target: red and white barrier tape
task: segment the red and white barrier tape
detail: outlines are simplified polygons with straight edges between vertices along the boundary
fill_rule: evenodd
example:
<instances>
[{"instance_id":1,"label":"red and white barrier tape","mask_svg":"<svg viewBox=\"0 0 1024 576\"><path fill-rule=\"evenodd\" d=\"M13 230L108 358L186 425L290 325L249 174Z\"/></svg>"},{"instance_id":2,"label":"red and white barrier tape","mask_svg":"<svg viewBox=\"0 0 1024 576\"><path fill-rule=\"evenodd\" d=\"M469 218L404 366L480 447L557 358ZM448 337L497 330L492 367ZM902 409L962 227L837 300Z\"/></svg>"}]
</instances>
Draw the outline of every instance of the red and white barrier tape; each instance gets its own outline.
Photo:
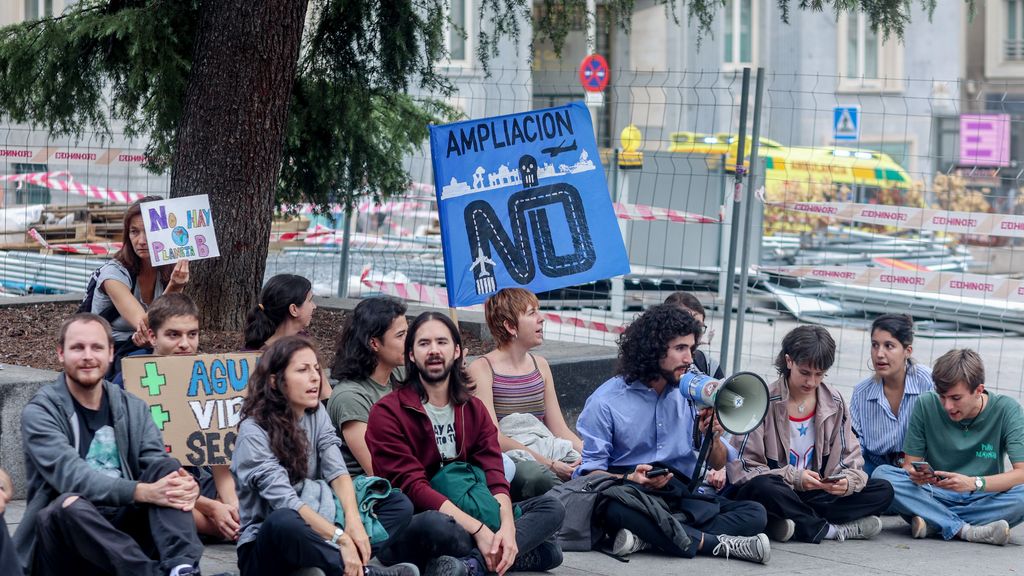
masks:
<instances>
[{"instance_id":1,"label":"red and white barrier tape","mask_svg":"<svg viewBox=\"0 0 1024 576\"><path fill-rule=\"evenodd\" d=\"M415 283L405 283L387 282L370 278L370 267L363 269L360 280L365 286L385 294L403 299L419 302L442 308L448 308L448 300L446 288ZM609 323L589 320L547 312L542 312L544 319L556 324L572 326L578 328L617 334L625 330L625 326ZM483 305L460 308L460 310L483 311Z\"/></svg>"},{"instance_id":2,"label":"red and white barrier tape","mask_svg":"<svg viewBox=\"0 0 1024 576\"><path fill-rule=\"evenodd\" d=\"M657 221L666 221L680 223L714 224L721 223L720 219L713 218L698 214L645 205L613 203L616 215L619 219L626 220Z\"/></svg>"},{"instance_id":3,"label":"red and white barrier tape","mask_svg":"<svg viewBox=\"0 0 1024 576\"><path fill-rule=\"evenodd\" d=\"M110 255L121 249L122 243L113 242L109 243L56 244L49 244L35 228L30 228L27 234L46 249L56 252L84 255L105 256Z\"/></svg>"},{"instance_id":4,"label":"red and white barrier tape","mask_svg":"<svg viewBox=\"0 0 1024 576\"><path fill-rule=\"evenodd\" d=\"M858 223L891 226L948 233L1002 236L1024 238L1024 216L1018 215L964 212L911 207L848 203L822 202L799 202L787 203L773 202L765 204L772 206L779 206L788 210L807 214L851 220Z\"/></svg>"},{"instance_id":5,"label":"red and white barrier tape","mask_svg":"<svg viewBox=\"0 0 1024 576\"><path fill-rule=\"evenodd\" d=\"M146 196L145 194L124 192L101 187L82 184L74 181L72 174L66 171L49 172L9 175L0 175L0 181L7 181L33 184L51 189L96 199L120 203L131 203Z\"/></svg>"},{"instance_id":6,"label":"red and white barrier tape","mask_svg":"<svg viewBox=\"0 0 1024 576\"><path fill-rule=\"evenodd\" d=\"M891 269L845 266L790 266L786 267L760 267L760 271L802 278L811 278L819 280L863 287L888 289L985 299L990 302L1003 300L1009 303L1024 304L1024 282L1018 280L955 272L935 272L922 270Z\"/></svg>"}]
</instances>

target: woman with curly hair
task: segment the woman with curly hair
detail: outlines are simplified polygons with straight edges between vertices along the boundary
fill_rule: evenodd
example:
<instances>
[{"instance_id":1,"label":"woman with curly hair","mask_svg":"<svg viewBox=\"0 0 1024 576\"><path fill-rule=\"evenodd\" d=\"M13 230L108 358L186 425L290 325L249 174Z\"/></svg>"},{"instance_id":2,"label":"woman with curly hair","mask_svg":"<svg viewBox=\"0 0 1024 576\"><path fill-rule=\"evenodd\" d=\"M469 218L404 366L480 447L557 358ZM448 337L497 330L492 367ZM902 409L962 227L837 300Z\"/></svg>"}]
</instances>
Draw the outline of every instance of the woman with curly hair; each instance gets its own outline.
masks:
<instances>
[{"instance_id":1,"label":"woman with curly hair","mask_svg":"<svg viewBox=\"0 0 1024 576\"><path fill-rule=\"evenodd\" d=\"M242 529L237 547L241 576L284 575L297 569L315 567L329 576L353 576L374 575L415 576L415 567L401 564L384 569L366 565L374 552L407 527L412 514L411 502L396 490L376 502L373 514L387 532L383 540L371 542L360 514L353 483L342 458L339 440L319 399L323 378L315 346L303 337L291 336L278 340L265 351L249 382L231 466L238 483Z\"/></svg>"}]
</instances>

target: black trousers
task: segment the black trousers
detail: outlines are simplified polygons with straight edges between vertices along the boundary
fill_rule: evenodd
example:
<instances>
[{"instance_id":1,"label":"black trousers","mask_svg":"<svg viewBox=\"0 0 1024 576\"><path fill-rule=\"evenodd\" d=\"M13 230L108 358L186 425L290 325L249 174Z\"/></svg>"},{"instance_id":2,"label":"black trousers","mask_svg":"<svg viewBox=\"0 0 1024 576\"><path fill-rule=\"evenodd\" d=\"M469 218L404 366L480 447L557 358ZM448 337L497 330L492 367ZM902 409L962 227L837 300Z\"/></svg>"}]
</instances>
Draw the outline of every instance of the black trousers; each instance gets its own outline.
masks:
<instances>
[{"instance_id":1,"label":"black trousers","mask_svg":"<svg viewBox=\"0 0 1024 576\"><path fill-rule=\"evenodd\" d=\"M460 558L479 554L474 538L448 515L437 511L424 511L415 515L407 530L398 539L392 539L379 557L383 564L389 565L401 562L415 563L422 571L431 559L444 555ZM547 555L552 561L550 566L531 566L530 571L543 571L552 569L561 564L562 558L561 550L554 541L553 536L561 527L565 512L561 502L550 496L544 495L518 503L523 513L515 522L518 553L517 561L530 551L542 546L548 548ZM513 564L511 570L517 570L517 565ZM483 566L482 556L477 556Z\"/></svg>"},{"instance_id":2,"label":"black trousers","mask_svg":"<svg viewBox=\"0 0 1024 576\"><path fill-rule=\"evenodd\" d=\"M0 574L15 576L21 576L23 572L10 535L6 527L2 513L0 513Z\"/></svg>"},{"instance_id":3,"label":"black trousers","mask_svg":"<svg viewBox=\"0 0 1024 576\"><path fill-rule=\"evenodd\" d=\"M328 576L343 576L344 565L338 548L332 545L310 527L294 509L278 509L271 513L262 524L255 540L242 545L237 550L239 567L242 576L279 576L303 568L319 568ZM382 548L405 532L412 516L413 506L405 495L399 492L394 492L374 505L374 511L390 537L387 541L371 544L372 554L378 554Z\"/></svg>"},{"instance_id":4,"label":"black trousers","mask_svg":"<svg viewBox=\"0 0 1024 576\"><path fill-rule=\"evenodd\" d=\"M612 535L624 528L634 533L637 537L661 551L679 557L691 558L698 554L710 555L717 544L717 535L752 536L764 531L767 519L764 507L754 502L734 501L715 494L709 490L693 498L688 498L684 480L674 476L664 490L646 492L664 497L675 517L680 520L684 530L690 536L691 544L685 549L679 547L667 536L647 514L609 498L603 508L603 516L598 520L607 534Z\"/></svg>"},{"instance_id":5,"label":"black trousers","mask_svg":"<svg viewBox=\"0 0 1024 576\"><path fill-rule=\"evenodd\" d=\"M178 565L198 566L203 551L191 513L159 506L136 504L119 507L96 506L80 496L70 505L65 506L65 500L78 494L63 494L40 512L33 572L41 574L111 574L129 576L164 575ZM138 478L141 482L152 483L181 467L176 460L167 458L150 467Z\"/></svg>"},{"instance_id":6,"label":"black trousers","mask_svg":"<svg viewBox=\"0 0 1024 576\"><path fill-rule=\"evenodd\" d=\"M736 494L738 499L752 500L764 505L770 519L791 519L795 524L794 539L804 542L819 543L827 533L828 524L840 524L853 521L866 516L882 514L889 506L894 496L893 487L885 480L870 479L861 491L845 496L834 496L822 490L794 491L780 476L767 474L756 477L739 487Z\"/></svg>"}]
</instances>

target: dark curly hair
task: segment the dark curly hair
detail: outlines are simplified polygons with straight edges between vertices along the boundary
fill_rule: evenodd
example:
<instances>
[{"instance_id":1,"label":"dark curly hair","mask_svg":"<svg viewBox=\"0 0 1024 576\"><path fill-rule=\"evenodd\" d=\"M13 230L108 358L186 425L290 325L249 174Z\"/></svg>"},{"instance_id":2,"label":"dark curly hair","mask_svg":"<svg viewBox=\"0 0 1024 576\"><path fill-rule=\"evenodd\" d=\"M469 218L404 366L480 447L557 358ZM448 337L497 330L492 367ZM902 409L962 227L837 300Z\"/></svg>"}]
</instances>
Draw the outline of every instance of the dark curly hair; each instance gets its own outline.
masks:
<instances>
[{"instance_id":1,"label":"dark curly hair","mask_svg":"<svg viewBox=\"0 0 1024 576\"><path fill-rule=\"evenodd\" d=\"M450 333L453 342L460 350L460 355L455 358L449 377L449 398L452 404L461 405L468 401L475 388L464 369L464 358L460 331L454 322L446 315L440 312L428 311L420 314L409 327L406 337L404 350L405 354L406 378L400 385L401 387L410 386L416 390L421 400L426 401L427 397L426 391L422 382L419 369L412 358L418 330L426 323L432 321L438 321L444 324Z\"/></svg>"},{"instance_id":2,"label":"dark curly hair","mask_svg":"<svg viewBox=\"0 0 1024 576\"><path fill-rule=\"evenodd\" d=\"M307 476L309 448L306 434L296 420L281 387L286 386L285 371L295 353L305 349L311 349L320 359L313 341L301 336L289 336L274 342L262 355L254 372L249 380L248 393L241 410L242 419L251 418L268 433L272 452L288 473L290 482L294 484Z\"/></svg>"},{"instance_id":3,"label":"dark curly hair","mask_svg":"<svg viewBox=\"0 0 1024 576\"><path fill-rule=\"evenodd\" d=\"M628 382L637 381L648 383L663 375L659 362L666 356L669 343L675 338L693 335L696 341L700 336L701 329L699 324L692 315L673 304L661 304L651 308L634 320L619 337L618 344L619 349L617 373Z\"/></svg>"},{"instance_id":4,"label":"dark curly hair","mask_svg":"<svg viewBox=\"0 0 1024 576\"><path fill-rule=\"evenodd\" d=\"M382 339L396 318L403 316L408 312L406 304L395 298L388 296L363 299L354 309L338 341L334 363L331 372L331 377L337 380L357 380L369 377L377 367L377 357L370 344L370 340L374 338Z\"/></svg>"},{"instance_id":5,"label":"dark curly hair","mask_svg":"<svg viewBox=\"0 0 1024 576\"><path fill-rule=\"evenodd\" d=\"M814 325L802 325L793 329L784 337L781 348L775 362L775 367L780 375L788 379L791 373L786 360L787 355L795 365L807 365L816 370L826 371L830 369L835 360L836 345L833 338L825 327Z\"/></svg>"}]
</instances>

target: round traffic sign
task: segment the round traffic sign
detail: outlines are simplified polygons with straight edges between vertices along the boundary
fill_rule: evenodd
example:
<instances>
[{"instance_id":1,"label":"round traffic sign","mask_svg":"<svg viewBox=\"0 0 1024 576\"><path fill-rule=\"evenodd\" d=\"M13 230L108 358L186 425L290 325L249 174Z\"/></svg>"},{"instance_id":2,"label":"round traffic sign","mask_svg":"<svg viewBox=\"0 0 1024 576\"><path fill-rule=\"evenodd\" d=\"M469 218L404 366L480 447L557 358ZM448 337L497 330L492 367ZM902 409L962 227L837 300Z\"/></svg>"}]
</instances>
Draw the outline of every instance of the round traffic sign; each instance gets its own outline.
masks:
<instances>
[{"instance_id":1,"label":"round traffic sign","mask_svg":"<svg viewBox=\"0 0 1024 576\"><path fill-rule=\"evenodd\" d=\"M610 75L608 64L605 58L598 54L591 54L582 60L579 70L579 77L584 90L590 92L600 92L604 91L608 84Z\"/></svg>"}]
</instances>

